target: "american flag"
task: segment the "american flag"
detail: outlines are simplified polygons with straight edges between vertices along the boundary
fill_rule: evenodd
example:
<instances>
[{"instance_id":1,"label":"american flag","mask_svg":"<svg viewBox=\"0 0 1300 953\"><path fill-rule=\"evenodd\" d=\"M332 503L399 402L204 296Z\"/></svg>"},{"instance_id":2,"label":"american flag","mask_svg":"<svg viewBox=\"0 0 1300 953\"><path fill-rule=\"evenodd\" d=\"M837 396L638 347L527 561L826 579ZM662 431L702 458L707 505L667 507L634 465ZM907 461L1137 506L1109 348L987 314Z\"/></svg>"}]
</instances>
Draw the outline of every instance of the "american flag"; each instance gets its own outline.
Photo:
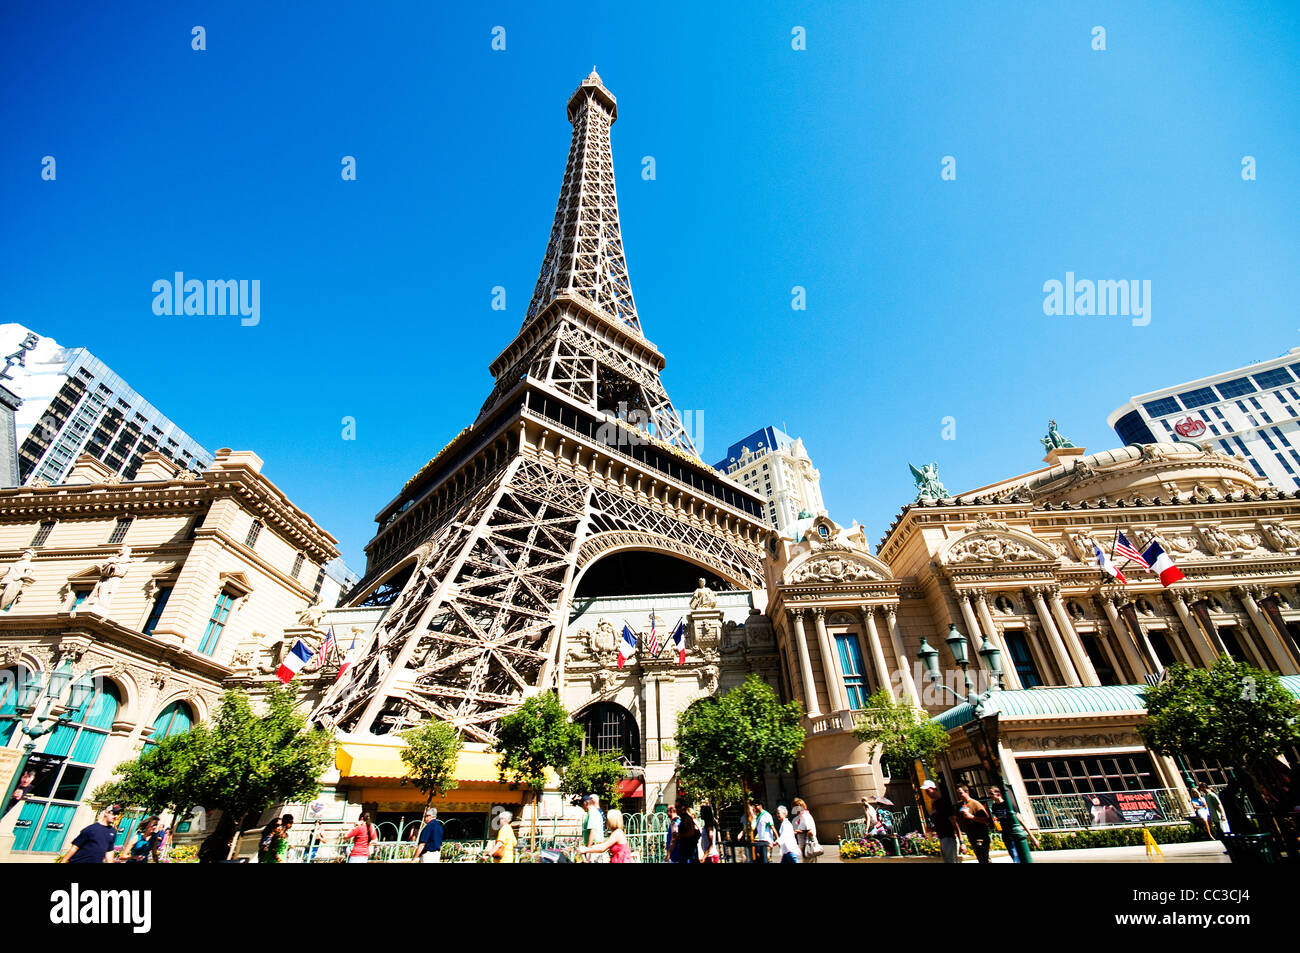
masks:
<instances>
[{"instance_id":1,"label":"american flag","mask_svg":"<svg viewBox=\"0 0 1300 953\"><path fill-rule=\"evenodd\" d=\"M651 656L657 655L659 650L659 644L656 629L657 618L652 608L649 620L650 624L649 643L649 647Z\"/></svg>"},{"instance_id":2,"label":"american flag","mask_svg":"<svg viewBox=\"0 0 1300 953\"><path fill-rule=\"evenodd\" d=\"M321 644L313 660L318 666L322 666L327 663L335 645L335 637L331 626Z\"/></svg>"},{"instance_id":3,"label":"american flag","mask_svg":"<svg viewBox=\"0 0 1300 953\"><path fill-rule=\"evenodd\" d=\"M1116 542L1114 549L1114 553L1117 558L1123 557L1136 563L1144 568L1149 568L1149 564L1142 554L1132 546L1122 532L1117 531Z\"/></svg>"}]
</instances>

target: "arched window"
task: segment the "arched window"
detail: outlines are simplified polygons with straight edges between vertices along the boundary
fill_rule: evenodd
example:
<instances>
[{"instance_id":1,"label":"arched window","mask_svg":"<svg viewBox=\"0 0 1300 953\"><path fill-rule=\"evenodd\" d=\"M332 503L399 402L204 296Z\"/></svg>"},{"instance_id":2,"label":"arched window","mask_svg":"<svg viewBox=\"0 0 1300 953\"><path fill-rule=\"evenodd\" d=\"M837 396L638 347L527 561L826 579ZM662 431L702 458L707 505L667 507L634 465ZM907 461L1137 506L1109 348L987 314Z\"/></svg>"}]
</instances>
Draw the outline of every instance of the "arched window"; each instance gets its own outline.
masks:
<instances>
[{"instance_id":1,"label":"arched window","mask_svg":"<svg viewBox=\"0 0 1300 953\"><path fill-rule=\"evenodd\" d=\"M591 750L616 755L629 764L641 764L639 731L635 721L629 712L621 706L614 703L598 703L585 710L579 717L585 729L584 751Z\"/></svg>"},{"instance_id":2,"label":"arched window","mask_svg":"<svg viewBox=\"0 0 1300 953\"><path fill-rule=\"evenodd\" d=\"M121 702L121 697L117 687L107 680L84 676L71 686L69 698L70 720L54 729L46 738L42 751L44 755L64 760L39 780L24 800L14 831L14 851L57 852L63 848L76 809L87 792L87 785L109 735ZM58 685L57 672L51 683Z\"/></svg>"},{"instance_id":3,"label":"arched window","mask_svg":"<svg viewBox=\"0 0 1300 953\"><path fill-rule=\"evenodd\" d=\"M166 706L160 713L153 723L153 730L146 741L143 750L147 751L161 740L168 737L186 732L192 727L194 720L192 710L185 702L177 701Z\"/></svg>"}]
</instances>

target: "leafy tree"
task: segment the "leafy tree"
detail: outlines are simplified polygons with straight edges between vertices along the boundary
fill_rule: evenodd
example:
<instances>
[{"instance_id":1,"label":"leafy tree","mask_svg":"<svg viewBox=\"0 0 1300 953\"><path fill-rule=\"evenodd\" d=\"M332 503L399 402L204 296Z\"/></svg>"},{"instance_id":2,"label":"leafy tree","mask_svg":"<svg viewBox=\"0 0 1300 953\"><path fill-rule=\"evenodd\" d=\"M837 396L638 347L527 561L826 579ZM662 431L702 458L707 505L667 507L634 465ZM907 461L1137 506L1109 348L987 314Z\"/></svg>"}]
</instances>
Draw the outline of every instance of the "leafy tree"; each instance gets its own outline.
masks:
<instances>
[{"instance_id":1,"label":"leafy tree","mask_svg":"<svg viewBox=\"0 0 1300 953\"><path fill-rule=\"evenodd\" d=\"M306 729L304 716L295 710L296 684L270 688L263 698L264 714L255 713L245 692L234 690L225 692L212 720L173 738L167 738L135 761L117 766L118 779L98 787L93 798L131 803L150 808L190 809L197 804L222 813L219 822L200 847L200 861L228 859L234 848L233 838L248 815L259 815L275 804L312 798L320 789L319 777L330 762L333 743L329 734L320 728Z\"/></svg>"},{"instance_id":2,"label":"leafy tree","mask_svg":"<svg viewBox=\"0 0 1300 953\"><path fill-rule=\"evenodd\" d=\"M785 772L791 770L803 747L806 734L801 725L802 711L798 702L781 703L773 689L756 675L750 675L743 684L722 695L697 699L679 716L676 735L678 778L685 787L709 796L716 810L735 800L748 801L750 791L757 787L766 771Z\"/></svg>"},{"instance_id":3,"label":"leafy tree","mask_svg":"<svg viewBox=\"0 0 1300 953\"><path fill-rule=\"evenodd\" d=\"M458 731L448 723L434 719L400 733L407 746L399 754L407 769L407 778L403 779L403 784L408 780L426 796L426 809L435 797L440 796L459 785L454 776L459 754L463 747L463 741Z\"/></svg>"},{"instance_id":4,"label":"leafy tree","mask_svg":"<svg viewBox=\"0 0 1300 953\"><path fill-rule=\"evenodd\" d=\"M1182 755L1243 769L1259 790L1270 793L1266 800L1272 804L1282 792L1279 756L1291 752L1300 741L1300 702L1290 694L1275 674L1222 655L1211 669L1191 668L1179 663L1168 667L1164 681L1144 691L1148 714L1138 731L1150 750L1167 755Z\"/></svg>"},{"instance_id":5,"label":"leafy tree","mask_svg":"<svg viewBox=\"0 0 1300 953\"><path fill-rule=\"evenodd\" d=\"M173 816L173 827L203 802L197 783L211 757L210 734L205 731L190 730L181 734L169 736L148 747L137 760L117 765L115 778L98 786L89 799L96 806L117 803L155 814L171 812Z\"/></svg>"},{"instance_id":6,"label":"leafy tree","mask_svg":"<svg viewBox=\"0 0 1300 953\"><path fill-rule=\"evenodd\" d=\"M618 757L593 751L588 751L572 761L564 770L560 787L561 792L572 797L590 793L598 796L602 806L606 811L618 809L621 805L622 795L618 788L619 782L626 776L624 766Z\"/></svg>"},{"instance_id":7,"label":"leafy tree","mask_svg":"<svg viewBox=\"0 0 1300 953\"><path fill-rule=\"evenodd\" d=\"M948 747L950 738L946 730L927 716L904 701L895 701L887 689L882 688L871 694L853 733L859 741L879 749L882 760L892 768L903 769L917 758L930 762Z\"/></svg>"},{"instance_id":8,"label":"leafy tree","mask_svg":"<svg viewBox=\"0 0 1300 953\"><path fill-rule=\"evenodd\" d=\"M548 766L560 773L575 759L583 736L583 727L572 722L555 693L548 690L528 698L519 710L501 718L497 726L497 739L491 750L502 755L499 767L501 781L523 786L532 794L534 806L545 784L545 770ZM533 810L531 827L534 846L536 839L536 809Z\"/></svg>"}]
</instances>

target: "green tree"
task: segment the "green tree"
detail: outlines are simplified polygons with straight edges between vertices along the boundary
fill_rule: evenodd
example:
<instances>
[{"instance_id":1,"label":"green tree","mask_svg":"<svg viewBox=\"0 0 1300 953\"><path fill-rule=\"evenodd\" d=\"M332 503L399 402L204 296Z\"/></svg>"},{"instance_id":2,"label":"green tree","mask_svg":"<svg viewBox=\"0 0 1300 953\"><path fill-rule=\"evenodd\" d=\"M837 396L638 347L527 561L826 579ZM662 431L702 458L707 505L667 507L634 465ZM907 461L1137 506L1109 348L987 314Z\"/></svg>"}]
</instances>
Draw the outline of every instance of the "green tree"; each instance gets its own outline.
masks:
<instances>
[{"instance_id":1,"label":"green tree","mask_svg":"<svg viewBox=\"0 0 1300 953\"><path fill-rule=\"evenodd\" d=\"M1148 715L1137 731L1150 749L1162 755L1181 755L1243 769L1257 789L1270 793L1269 804L1281 793L1278 758L1300 744L1300 702L1288 692L1276 675L1222 655L1211 669L1174 664L1167 669L1164 680L1144 692Z\"/></svg>"},{"instance_id":2,"label":"green tree","mask_svg":"<svg viewBox=\"0 0 1300 953\"><path fill-rule=\"evenodd\" d=\"M626 773L621 760L616 756L589 750L572 761L564 770L559 791L571 797L590 793L598 796L602 806L606 811L620 809L622 795L618 788Z\"/></svg>"},{"instance_id":3,"label":"green tree","mask_svg":"<svg viewBox=\"0 0 1300 953\"><path fill-rule=\"evenodd\" d=\"M797 701L781 704L774 690L756 675L750 675L743 684L722 695L697 699L679 715L676 734L677 776L685 788L709 797L716 810L735 800L746 802L767 771L790 772L804 745L805 733L801 725L802 711Z\"/></svg>"},{"instance_id":4,"label":"green tree","mask_svg":"<svg viewBox=\"0 0 1300 953\"><path fill-rule=\"evenodd\" d=\"M459 785L454 776L459 754L463 747L463 741L458 731L448 723L434 719L400 733L406 746L399 754L407 769L407 776L402 782L409 781L426 796L426 809L434 799Z\"/></svg>"},{"instance_id":5,"label":"green tree","mask_svg":"<svg viewBox=\"0 0 1300 953\"><path fill-rule=\"evenodd\" d=\"M211 761L210 733L203 731L190 731L164 738L145 749L136 761L122 763L116 767L116 777L96 787L89 800L97 806L116 803L153 814L172 812L172 829L202 803L198 782L206 764Z\"/></svg>"},{"instance_id":6,"label":"green tree","mask_svg":"<svg viewBox=\"0 0 1300 953\"><path fill-rule=\"evenodd\" d=\"M219 822L200 847L200 861L226 860L233 852L235 835L249 815L258 816L274 804L310 799L320 790L319 777L331 761L333 742L329 734L320 728L306 729L304 716L295 710L296 683L269 689L263 699L263 713L255 713L245 692L234 690L225 692L212 720L194 727L185 734L165 739L135 761L117 766L117 779L99 787L93 796L96 801L120 801L152 809L205 807L208 811L221 810Z\"/></svg>"},{"instance_id":7,"label":"green tree","mask_svg":"<svg viewBox=\"0 0 1300 953\"><path fill-rule=\"evenodd\" d=\"M858 740L880 751L881 759L893 769L908 772L913 761L918 758L930 762L947 748L950 740L947 731L921 711L902 701L895 701L887 689L882 688L871 694L866 708L862 711L853 732Z\"/></svg>"},{"instance_id":8,"label":"green tree","mask_svg":"<svg viewBox=\"0 0 1300 953\"><path fill-rule=\"evenodd\" d=\"M497 738L491 750L501 754L499 773L501 781L523 786L532 795L534 807L531 828L534 847L536 840L536 802L546 782L545 771L548 766L560 774L575 759L583 736L583 727L572 722L555 692L545 691L528 698L518 711L502 717L497 724Z\"/></svg>"}]
</instances>

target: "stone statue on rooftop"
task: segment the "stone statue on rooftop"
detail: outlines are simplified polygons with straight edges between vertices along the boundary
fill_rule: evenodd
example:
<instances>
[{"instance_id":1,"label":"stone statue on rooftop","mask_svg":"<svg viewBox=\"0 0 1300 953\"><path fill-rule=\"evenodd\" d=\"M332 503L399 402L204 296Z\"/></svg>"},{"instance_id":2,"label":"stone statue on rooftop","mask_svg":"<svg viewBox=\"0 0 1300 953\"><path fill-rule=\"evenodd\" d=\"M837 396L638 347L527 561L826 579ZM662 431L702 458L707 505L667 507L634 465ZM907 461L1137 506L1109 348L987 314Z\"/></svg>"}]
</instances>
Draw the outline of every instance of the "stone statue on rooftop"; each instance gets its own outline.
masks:
<instances>
[{"instance_id":1,"label":"stone statue on rooftop","mask_svg":"<svg viewBox=\"0 0 1300 953\"><path fill-rule=\"evenodd\" d=\"M914 478L918 491L916 500L927 499L942 499L951 496L937 476L937 463L932 463L923 466L919 469L909 463L909 467Z\"/></svg>"}]
</instances>

